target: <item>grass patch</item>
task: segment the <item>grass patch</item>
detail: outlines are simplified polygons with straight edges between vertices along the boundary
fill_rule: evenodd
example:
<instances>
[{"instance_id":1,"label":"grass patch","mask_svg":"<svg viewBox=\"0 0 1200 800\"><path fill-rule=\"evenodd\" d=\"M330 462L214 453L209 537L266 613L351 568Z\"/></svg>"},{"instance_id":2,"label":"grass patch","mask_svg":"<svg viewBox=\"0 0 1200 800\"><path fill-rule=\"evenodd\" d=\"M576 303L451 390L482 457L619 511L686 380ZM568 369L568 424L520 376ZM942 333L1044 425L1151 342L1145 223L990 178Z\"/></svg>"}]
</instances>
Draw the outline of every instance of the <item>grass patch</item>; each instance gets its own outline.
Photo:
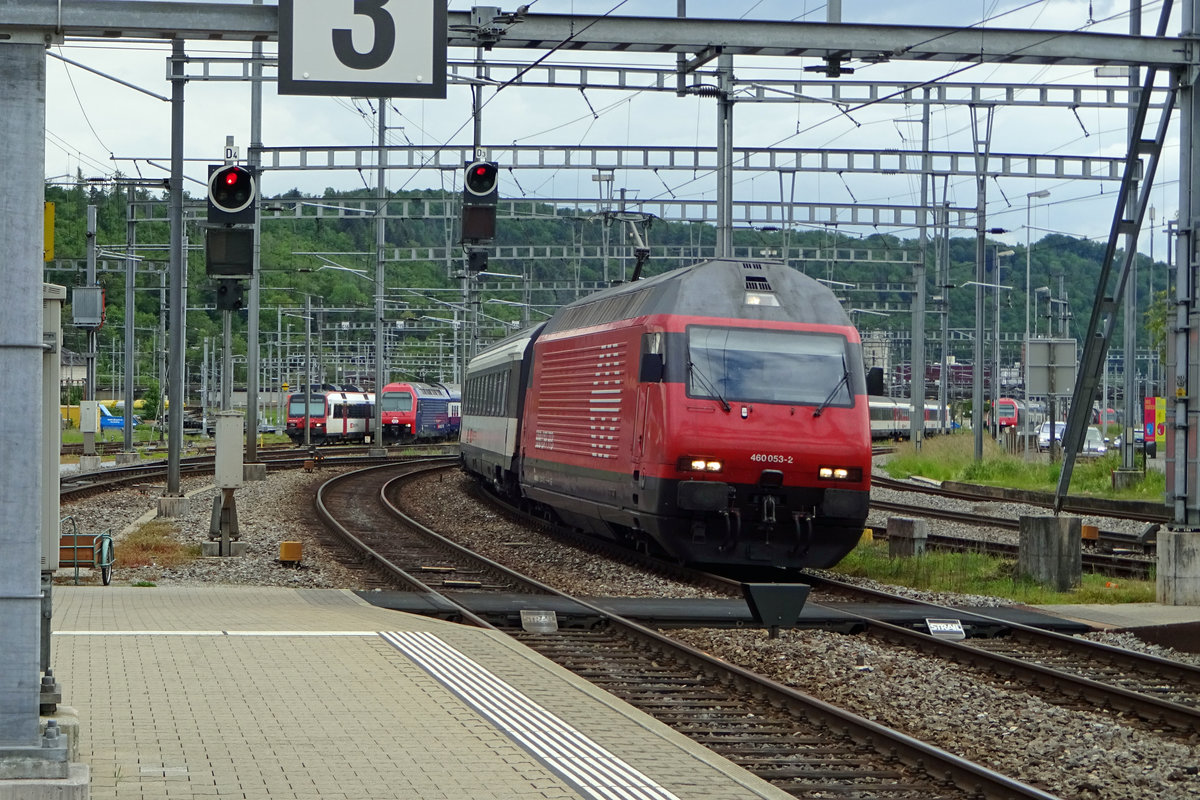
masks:
<instances>
[{"instance_id":1,"label":"grass patch","mask_svg":"<svg viewBox=\"0 0 1200 800\"><path fill-rule=\"evenodd\" d=\"M137 567L154 566L164 568L174 568L191 562L201 558L201 545L184 545L177 540L178 531L175 523L167 520L153 520L121 538L116 548L117 563L123 567Z\"/></svg>"},{"instance_id":2,"label":"grass patch","mask_svg":"<svg viewBox=\"0 0 1200 800\"><path fill-rule=\"evenodd\" d=\"M1050 463L1045 454L1032 454L1030 462L1025 461L1023 454L1008 454L988 437L984 438L982 459L976 463L974 456L974 437L968 433L926 438L920 452L909 442L901 443L883 467L889 476L900 479L917 475L941 481L956 481L1024 490L1055 492L1061 471L1061 463ZM1142 480L1128 488L1116 492L1112 487L1112 472L1120 467L1120 454L1112 452L1100 458L1078 458L1074 466L1070 488L1071 495L1091 495L1123 500L1162 501L1165 495L1165 474L1154 469L1144 470Z\"/></svg>"},{"instance_id":3,"label":"grass patch","mask_svg":"<svg viewBox=\"0 0 1200 800\"><path fill-rule=\"evenodd\" d=\"M962 593L1000 597L1031 605L1062 604L1090 604L1152 602L1156 599L1155 580L1116 579L1084 573L1081 586L1070 592L1056 592L1025 578L1017 578L1015 561L977 553L926 552L922 557L890 559L886 542L863 543L831 570L844 575L862 577L921 590Z\"/></svg>"}]
</instances>

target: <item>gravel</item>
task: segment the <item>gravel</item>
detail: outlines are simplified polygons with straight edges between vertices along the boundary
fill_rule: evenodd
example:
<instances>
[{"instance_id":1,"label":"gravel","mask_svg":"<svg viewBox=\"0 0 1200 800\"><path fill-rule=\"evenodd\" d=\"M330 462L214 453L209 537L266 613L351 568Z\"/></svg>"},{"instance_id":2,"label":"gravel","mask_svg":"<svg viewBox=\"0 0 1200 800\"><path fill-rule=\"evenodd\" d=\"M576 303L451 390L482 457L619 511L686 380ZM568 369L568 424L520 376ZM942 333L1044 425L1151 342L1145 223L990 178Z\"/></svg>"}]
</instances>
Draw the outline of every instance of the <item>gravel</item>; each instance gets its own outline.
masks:
<instances>
[{"instance_id":1,"label":"gravel","mask_svg":"<svg viewBox=\"0 0 1200 800\"><path fill-rule=\"evenodd\" d=\"M114 537L115 561L113 583L153 583L157 585L204 584L283 586L306 588L362 588L357 573L342 566L329 548L324 528L315 518L312 499L318 486L337 472L331 468L311 474L298 470L269 471L266 482L248 482L234 493L241 541L247 543L246 555L238 558L202 557L176 569L153 564L138 567L122 562L122 539L142 524L154 519L164 484L122 490L63 504L62 515L74 517L81 532L94 533L110 530ZM209 539L214 498L219 494L208 478L183 478L181 488L188 497L186 515L170 521L181 543L198 547ZM303 555L299 568L279 564L279 542L300 541ZM58 571L55 580L66 583L74 581L74 568ZM99 583L99 577L84 569L90 583Z\"/></svg>"},{"instance_id":2,"label":"gravel","mask_svg":"<svg viewBox=\"0 0 1200 800\"><path fill-rule=\"evenodd\" d=\"M1200 738L1151 733L1141 725L1101 711L1082 712L1059 707L1006 682L960 666L865 638L818 631L783 631L775 641L755 629L670 632L719 657L751 668L776 680L1066 798L1085 800L1200 799ZM266 482L248 484L236 493L242 536L249 546L246 558L202 559L181 569L122 567L119 534L114 581L148 580L159 584L198 583L361 588L356 572L338 566L324 544L324 532L312 518L311 497L316 485L333 473L328 468L313 476L297 471L271 473ZM579 595L656 596L703 595L665 580L543 538L464 495L468 480L457 472L426 479L406 496L409 514L488 555ZM121 529L157 506L162 487L143 491L127 490L73 503L63 511L78 517L84 530ZM201 490L189 500L189 514L179 521L179 536L189 544L207 540L214 489ZM1143 643L1130 634L1106 632L1090 635L1113 644L1199 664L1200 659ZM302 569L284 568L276 562L280 540L302 541L305 555ZM927 599L958 604L994 605L1006 601L941 594ZM1045 513L1017 507L1012 513ZM203 485L185 481L185 491Z\"/></svg>"},{"instance_id":3,"label":"gravel","mask_svg":"<svg viewBox=\"0 0 1200 800\"><path fill-rule=\"evenodd\" d=\"M1196 737L1183 741L1147 732L1115 715L1069 710L956 664L876 643L869 638L845 636L823 631L784 631L773 641L762 631L738 630L670 631L670 635L792 687L1062 797L1113 800L1200 797L1200 748Z\"/></svg>"}]
</instances>

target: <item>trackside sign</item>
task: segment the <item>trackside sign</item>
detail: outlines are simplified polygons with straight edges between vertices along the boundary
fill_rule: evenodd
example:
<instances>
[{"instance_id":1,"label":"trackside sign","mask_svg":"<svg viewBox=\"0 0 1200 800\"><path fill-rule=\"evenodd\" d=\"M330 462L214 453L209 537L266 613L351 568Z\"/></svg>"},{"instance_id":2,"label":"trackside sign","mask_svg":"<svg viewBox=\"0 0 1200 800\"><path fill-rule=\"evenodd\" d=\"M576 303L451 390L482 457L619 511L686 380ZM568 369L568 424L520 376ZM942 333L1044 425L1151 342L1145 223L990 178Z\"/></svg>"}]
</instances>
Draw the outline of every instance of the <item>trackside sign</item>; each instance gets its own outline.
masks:
<instances>
[{"instance_id":1,"label":"trackside sign","mask_svg":"<svg viewBox=\"0 0 1200 800\"><path fill-rule=\"evenodd\" d=\"M929 632L934 637L957 641L962 640L966 638L965 630L960 620L954 619L940 619L926 618L925 622Z\"/></svg>"}]
</instances>

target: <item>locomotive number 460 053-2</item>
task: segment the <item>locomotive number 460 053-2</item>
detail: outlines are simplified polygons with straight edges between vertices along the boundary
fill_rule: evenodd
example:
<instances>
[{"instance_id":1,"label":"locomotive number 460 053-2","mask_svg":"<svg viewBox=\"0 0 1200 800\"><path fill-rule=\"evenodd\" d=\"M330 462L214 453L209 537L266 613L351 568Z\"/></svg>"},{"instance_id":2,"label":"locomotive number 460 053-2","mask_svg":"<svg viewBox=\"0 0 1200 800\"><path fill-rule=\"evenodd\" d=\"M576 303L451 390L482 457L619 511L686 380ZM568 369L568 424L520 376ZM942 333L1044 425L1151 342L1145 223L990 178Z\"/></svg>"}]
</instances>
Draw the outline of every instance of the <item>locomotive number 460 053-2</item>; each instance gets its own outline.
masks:
<instances>
[{"instance_id":1,"label":"locomotive number 460 053-2","mask_svg":"<svg viewBox=\"0 0 1200 800\"><path fill-rule=\"evenodd\" d=\"M750 456L750 460L754 462L785 464L792 464L794 460L792 456L777 454L765 454L757 453Z\"/></svg>"}]
</instances>

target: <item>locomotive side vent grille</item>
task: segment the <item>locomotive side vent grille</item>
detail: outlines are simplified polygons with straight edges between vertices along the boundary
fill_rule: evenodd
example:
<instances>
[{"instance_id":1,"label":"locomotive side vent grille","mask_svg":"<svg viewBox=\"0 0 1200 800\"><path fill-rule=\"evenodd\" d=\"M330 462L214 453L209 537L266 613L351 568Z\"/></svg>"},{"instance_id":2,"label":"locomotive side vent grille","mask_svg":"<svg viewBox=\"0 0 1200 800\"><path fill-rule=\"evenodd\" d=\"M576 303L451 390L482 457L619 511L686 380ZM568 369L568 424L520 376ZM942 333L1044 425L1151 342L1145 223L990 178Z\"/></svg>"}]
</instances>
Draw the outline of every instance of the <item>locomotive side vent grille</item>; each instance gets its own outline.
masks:
<instances>
[{"instance_id":1,"label":"locomotive side vent grille","mask_svg":"<svg viewBox=\"0 0 1200 800\"><path fill-rule=\"evenodd\" d=\"M556 328L566 330L594 325L621 319L636 317L651 298L651 291L639 291L625 294L573 307L561 313L561 322Z\"/></svg>"},{"instance_id":2,"label":"locomotive side vent grille","mask_svg":"<svg viewBox=\"0 0 1200 800\"><path fill-rule=\"evenodd\" d=\"M765 277L751 276L745 277L745 287L746 291L755 292L771 292L773 291L769 282Z\"/></svg>"}]
</instances>

